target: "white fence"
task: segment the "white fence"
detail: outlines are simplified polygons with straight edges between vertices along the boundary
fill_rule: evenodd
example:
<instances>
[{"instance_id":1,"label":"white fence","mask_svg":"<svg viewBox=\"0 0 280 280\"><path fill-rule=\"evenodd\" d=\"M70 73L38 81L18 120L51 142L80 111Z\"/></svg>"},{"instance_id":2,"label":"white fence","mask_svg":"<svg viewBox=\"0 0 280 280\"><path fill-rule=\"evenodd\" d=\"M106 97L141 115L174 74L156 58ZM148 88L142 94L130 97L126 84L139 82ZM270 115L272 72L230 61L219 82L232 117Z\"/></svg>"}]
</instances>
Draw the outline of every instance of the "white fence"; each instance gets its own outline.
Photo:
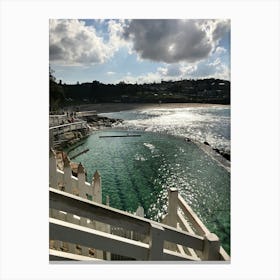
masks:
<instances>
[{"instance_id":1,"label":"white fence","mask_svg":"<svg viewBox=\"0 0 280 280\"><path fill-rule=\"evenodd\" d=\"M101 179L99 174L96 170L92 183L85 182L85 168L79 163L77 177L72 176L72 172L69 159L67 156L63 158L64 167L64 171L57 169L56 154L50 149L49 176L50 182L50 187L90 200L94 199L97 203L102 203L102 198ZM50 248L53 249L64 251L74 254L80 254L88 257L90 256L103 259L103 252L89 248L56 240L50 240ZM91 228L100 229L108 231L108 227L87 219L83 218L78 215L69 214L64 211L59 211L54 209L50 209L50 217Z\"/></svg>"},{"instance_id":2,"label":"white fence","mask_svg":"<svg viewBox=\"0 0 280 280\"><path fill-rule=\"evenodd\" d=\"M69 122L69 120L71 120L74 115L76 120L76 118L79 118L88 117L97 115L97 112L95 111L82 111L80 112L72 112L71 114L68 112L64 114L58 115L49 115L49 127L52 127L62 125Z\"/></svg>"},{"instance_id":3,"label":"white fence","mask_svg":"<svg viewBox=\"0 0 280 280\"><path fill-rule=\"evenodd\" d=\"M178 192L177 188L170 188L168 192L168 214L164 217L163 222L169 225L190 233L195 234L201 236L208 236L214 241L219 239L215 234L211 233L188 204L186 202ZM201 252L190 247L184 247L180 245L176 246L168 244L168 247L174 249L172 250L177 250L183 254L187 254L193 257L204 258ZM219 249L216 251L217 255L213 257L220 260L228 261L231 259L221 245ZM211 246L214 246L215 241Z\"/></svg>"},{"instance_id":4,"label":"white fence","mask_svg":"<svg viewBox=\"0 0 280 280\"><path fill-rule=\"evenodd\" d=\"M87 122L85 121L76 121L76 122L64 124L56 126L54 126L49 128L50 132L54 135L60 134L75 130L83 129L87 128Z\"/></svg>"},{"instance_id":5,"label":"white fence","mask_svg":"<svg viewBox=\"0 0 280 280\"><path fill-rule=\"evenodd\" d=\"M60 115L49 115L49 126L51 127L60 125L66 122L68 118L67 114L64 114Z\"/></svg>"},{"instance_id":6,"label":"white fence","mask_svg":"<svg viewBox=\"0 0 280 280\"><path fill-rule=\"evenodd\" d=\"M68 158L64 158L64 172L57 170L55 154L51 150L50 158L50 260L64 260L68 259L77 260L110 260L112 255L122 256L126 259L141 260L229 260L229 257L220 245L218 237L214 234L210 233L178 193L177 189L170 189L168 214L164 220L165 224L152 221L141 217L143 211L138 208L138 216L124 212L102 204L102 198L101 179L97 171L94 176L92 184L85 182L85 171L82 165L79 165L77 179L71 173L70 162ZM184 214L181 214L182 209Z\"/></svg>"},{"instance_id":7,"label":"white fence","mask_svg":"<svg viewBox=\"0 0 280 280\"><path fill-rule=\"evenodd\" d=\"M56 126L54 126L49 128L49 139L50 147L55 147L56 145L61 143L65 141L67 142L67 139L63 139L63 135L68 132L79 131L87 131L88 129L87 122L85 121L76 121L76 122L64 124Z\"/></svg>"}]
</instances>

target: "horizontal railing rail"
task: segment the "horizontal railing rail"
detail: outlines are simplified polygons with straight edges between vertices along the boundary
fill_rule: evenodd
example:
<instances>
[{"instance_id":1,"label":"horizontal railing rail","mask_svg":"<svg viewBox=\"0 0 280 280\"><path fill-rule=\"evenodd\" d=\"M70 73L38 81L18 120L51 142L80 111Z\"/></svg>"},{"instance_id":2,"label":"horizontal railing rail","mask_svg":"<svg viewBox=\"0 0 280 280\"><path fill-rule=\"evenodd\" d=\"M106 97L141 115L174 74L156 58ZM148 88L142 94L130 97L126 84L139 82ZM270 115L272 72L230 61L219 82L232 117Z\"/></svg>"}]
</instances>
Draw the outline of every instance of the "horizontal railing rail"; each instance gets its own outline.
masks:
<instances>
[{"instance_id":1,"label":"horizontal railing rail","mask_svg":"<svg viewBox=\"0 0 280 280\"><path fill-rule=\"evenodd\" d=\"M97 170L94 174L93 179L91 184L86 181L86 171L82 164L79 164L75 169L76 176L72 176L72 169L70 160L67 155L61 154L62 157L59 164L63 171L59 170L58 167L57 154L52 150L50 150L49 167L49 184L51 188L62 190L66 192L83 198L101 203L102 200L101 178ZM54 240L50 239L50 248L74 254L81 254L87 257L92 257L104 260L104 252L90 248L81 247L79 244L69 244L60 240ZM82 218L78 215L69 214L65 211L60 211L50 208L50 217L70 222L75 224L86 225L92 228L98 229L102 228L104 230L110 231L109 227L93 221ZM105 258L110 259L109 253L105 257Z\"/></svg>"},{"instance_id":2,"label":"horizontal railing rail","mask_svg":"<svg viewBox=\"0 0 280 280\"><path fill-rule=\"evenodd\" d=\"M202 235L207 235L211 233L208 229L198 217L196 214L192 209L185 201L181 195L178 195L179 207L182 211L187 217L189 219L196 231ZM185 228L188 232L195 233L186 221L182 215L178 212L178 220L181 226ZM219 255L220 255L220 259L226 261L230 261L230 257L227 253L222 246L220 246Z\"/></svg>"},{"instance_id":3,"label":"horizontal railing rail","mask_svg":"<svg viewBox=\"0 0 280 280\"><path fill-rule=\"evenodd\" d=\"M168 197L169 197L168 209L168 213L164 219L164 223L177 227L191 234L202 236L211 236L217 239L208 229L203 223L192 209L186 202L181 195L178 194L178 190L175 188L170 188ZM189 256L198 257L204 259L205 257L201 251L191 247L187 246L183 249L182 246L177 246L178 250L183 253L185 252L185 248ZM212 257L218 260L229 261L230 257L223 248L223 247L219 245L216 250L216 256ZM214 246L218 246L217 244Z\"/></svg>"},{"instance_id":4,"label":"horizontal railing rail","mask_svg":"<svg viewBox=\"0 0 280 280\"><path fill-rule=\"evenodd\" d=\"M85 121L77 121L75 122L69 123L52 126L51 122L50 124L49 131L49 138L50 146L53 147L58 143L62 143L63 141L68 139L65 139L65 133L77 131L87 131L88 129L87 122ZM62 139L60 139L62 134Z\"/></svg>"},{"instance_id":5,"label":"horizontal railing rail","mask_svg":"<svg viewBox=\"0 0 280 280\"><path fill-rule=\"evenodd\" d=\"M76 122L70 123L58 125L56 126L50 127L49 130L53 130L62 129L68 128L70 129L79 128L88 123L85 121L78 121Z\"/></svg>"},{"instance_id":6,"label":"horizontal railing rail","mask_svg":"<svg viewBox=\"0 0 280 280\"><path fill-rule=\"evenodd\" d=\"M178 206L190 221L193 226L197 232L197 233L201 235L210 234L210 232L207 228L198 217L194 211L191 208L185 201L180 194L179 196L178 194Z\"/></svg>"},{"instance_id":7,"label":"horizontal railing rail","mask_svg":"<svg viewBox=\"0 0 280 280\"><path fill-rule=\"evenodd\" d=\"M50 238L56 240L56 239L71 243L75 243L94 248L111 252L140 260L199 260L199 258L164 249L164 242L168 241L202 251L203 255L207 258L216 255L212 253L208 254L212 249L216 250L217 246L209 246L209 244L218 244L218 241L210 236L203 237L185 232L176 228L133 215L120 210L81 198L64 192L59 190L50 188L50 208L69 213L114 226L118 226L147 235L149 238L149 244L113 235L108 233L93 229L50 218Z\"/></svg>"},{"instance_id":8,"label":"horizontal railing rail","mask_svg":"<svg viewBox=\"0 0 280 280\"><path fill-rule=\"evenodd\" d=\"M149 234L149 223L147 219L139 217L138 216L136 220L134 215L117 209L76 196L56 189L50 188L50 197L49 195L50 203L50 208L62 211L86 218L115 226L126 228L126 229L136 231L143 234Z\"/></svg>"},{"instance_id":9,"label":"horizontal railing rail","mask_svg":"<svg viewBox=\"0 0 280 280\"><path fill-rule=\"evenodd\" d=\"M81 163L77 169L77 177L72 175L70 160L66 155L62 156L63 172L57 168L57 160L55 151L50 150L50 186L49 190L50 212L50 260L70 259L77 260L92 260L96 259L107 260L129 260L133 259L144 260L230 260L229 256L221 246L218 237L209 231L191 208L179 194L177 188L169 188L168 193L168 213L161 223L144 218L144 209L137 209L135 215L110 207L108 196L106 200L106 205L102 204L102 198L101 177L96 170L91 184L86 181L85 170ZM135 251L139 253L131 253L130 250Z\"/></svg>"},{"instance_id":10,"label":"horizontal railing rail","mask_svg":"<svg viewBox=\"0 0 280 280\"><path fill-rule=\"evenodd\" d=\"M59 250L50 249L49 252L50 260L53 261L103 261L101 260L96 258L84 256L83 255L79 255L67 252L57 251Z\"/></svg>"}]
</instances>

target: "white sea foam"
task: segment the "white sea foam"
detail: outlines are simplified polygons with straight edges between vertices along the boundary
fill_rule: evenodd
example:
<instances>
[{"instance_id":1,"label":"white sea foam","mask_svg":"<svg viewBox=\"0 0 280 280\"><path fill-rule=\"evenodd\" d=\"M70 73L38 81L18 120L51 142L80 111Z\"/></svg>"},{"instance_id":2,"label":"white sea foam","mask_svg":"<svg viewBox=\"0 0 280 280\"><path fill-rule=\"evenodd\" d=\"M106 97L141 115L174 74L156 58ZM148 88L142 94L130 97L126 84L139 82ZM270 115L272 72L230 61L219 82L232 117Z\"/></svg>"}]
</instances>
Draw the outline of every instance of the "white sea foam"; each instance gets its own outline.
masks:
<instances>
[{"instance_id":1,"label":"white sea foam","mask_svg":"<svg viewBox=\"0 0 280 280\"><path fill-rule=\"evenodd\" d=\"M137 154L136 154L134 158L136 159L134 160L141 161L146 161L147 159L141 155Z\"/></svg>"},{"instance_id":2,"label":"white sea foam","mask_svg":"<svg viewBox=\"0 0 280 280\"><path fill-rule=\"evenodd\" d=\"M151 152L153 152L155 148L156 147L152 144L148 143L143 143L143 145L151 150Z\"/></svg>"}]
</instances>

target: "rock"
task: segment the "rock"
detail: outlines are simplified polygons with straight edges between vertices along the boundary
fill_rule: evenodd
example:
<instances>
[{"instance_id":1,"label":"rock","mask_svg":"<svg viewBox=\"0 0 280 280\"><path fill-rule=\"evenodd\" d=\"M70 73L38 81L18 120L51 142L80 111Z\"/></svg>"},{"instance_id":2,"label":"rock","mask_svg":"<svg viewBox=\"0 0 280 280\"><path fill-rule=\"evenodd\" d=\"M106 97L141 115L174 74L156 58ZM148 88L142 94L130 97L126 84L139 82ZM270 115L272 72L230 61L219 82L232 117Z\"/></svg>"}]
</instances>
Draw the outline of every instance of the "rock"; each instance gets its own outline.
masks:
<instances>
[{"instance_id":1,"label":"rock","mask_svg":"<svg viewBox=\"0 0 280 280\"><path fill-rule=\"evenodd\" d=\"M204 144L210 146L210 144L206 141L204 141Z\"/></svg>"},{"instance_id":2,"label":"rock","mask_svg":"<svg viewBox=\"0 0 280 280\"><path fill-rule=\"evenodd\" d=\"M67 140L71 140L75 138L75 134L72 132L67 132L63 134L65 139Z\"/></svg>"},{"instance_id":3,"label":"rock","mask_svg":"<svg viewBox=\"0 0 280 280\"><path fill-rule=\"evenodd\" d=\"M220 154L222 156L229 161L230 161L230 153L228 152L222 151L216 148L213 149L213 150Z\"/></svg>"},{"instance_id":4,"label":"rock","mask_svg":"<svg viewBox=\"0 0 280 280\"><path fill-rule=\"evenodd\" d=\"M219 153L225 158L230 161L230 153L222 152Z\"/></svg>"}]
</instances>

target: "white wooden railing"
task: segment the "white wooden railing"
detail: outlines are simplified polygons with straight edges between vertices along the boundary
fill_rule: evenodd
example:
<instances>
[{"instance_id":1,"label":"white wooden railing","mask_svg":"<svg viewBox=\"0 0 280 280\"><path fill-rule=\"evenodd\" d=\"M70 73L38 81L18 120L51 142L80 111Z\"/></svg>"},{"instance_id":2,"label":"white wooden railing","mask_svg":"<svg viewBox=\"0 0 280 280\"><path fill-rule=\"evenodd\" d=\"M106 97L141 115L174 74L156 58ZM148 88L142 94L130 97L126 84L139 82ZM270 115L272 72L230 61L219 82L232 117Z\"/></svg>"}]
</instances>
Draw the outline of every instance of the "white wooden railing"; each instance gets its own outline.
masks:
<instances>
[{"instance_id":1,"label":"white wooden railing","mask_svg":"<svg viewBox=\"0 0 280 280\"><path fill-rule=\"evenodd\" d=\"M61 125L68 122L68 120L72 118L74 116L68 113L57 115L49 115L49 127L52 127ZM87 111L75 112L73 113L75 117L76 118L80 118L92 116L96 116L97 114L97 112L93 110L91 111Z\"/></svg>"},{"instance_id":2,"label":"white wooden railing","mask_svg":"<svg viewBox=\"0 0 280 280\"><path fill-rule=\"evenodd\" d=\"M49 129L54 135L64 133L75 130L77 130L81 129L86 128L87 121L77 121L76 122L64 124L56 126L50 127Z\"/></svg>"},{"instance_id":3,"label":"white wooden railing","mask_svg":"<svg viewBox=\"0 0 280 280\"><path fill-rule=\"evenodd\" d=\"M68 193L90 200L94 199L97 203L102 203L102 198L101 179L99 173L96 171L94 175L93 180L91 184L86 181L85 174L85 170L81 163L79 164L77 172L77 177L73 176L70 164L70 160L67 156L63 158L64 171L62 171L57 168L57 163L56 156L53 150L50 150L49 167L49 183L51 188L62 190ZM51 240L50 245L51 249L66 251L75 254L79 253L85 256L94 256L98 258L103 258L103 253L90 248L86 248L72 244L64 243L57 240ZM103 226L98 223L82 218L78 215L69 214L63 211L58 211L54 209L50 208L50 217L73 223L82 225L93 228L101 228L104 230L109 230L109 228Z\"/></svg>"},{"instance_id":4,"label":"white wooden railing","mask_svg":"<svg viewBox=\"0 0 280 280\"><path fill-rule=\"evenodd\" d=\"M68 117L67 114L64 114L60 115L49 115L49 126L51 127L61 125L63 121L64 122L67 121Z\"/></svg>"},{"instance_id":5,"label":"white wooden railing","mask_svg":"<svg viewBox=\"0 0 280 280\"><path fill-rule=\"evenodd\" d=\"M53 148L56 144L55 138L59 139L60 138L61 138L60 135L62 135L65 133L73 131L86 130L88 129L86 121L76 121L76 122L59 125L50 127L49 130L49 139L50 147L52 147ZM60 139L60 140L57 140L58 142L59 143L67 140Z\"/></svg>"},{"instance_id":6,"label":"white wooden railing","mask_svg":"<svg viewBox=\"0 0 280 280\"><path fill-rule=\"evenodd\" d=\"M149 244L121 237L99 230L92 229L84 226L74 224L56 219L50 218L50 238L55 240L57 239L66 242L80 244L86 247L93 247L100 250L105 250L117 254L122 255L139 260L199 260L199 259L168 250L164 248L164 242L167 241L181 244L183 246L192 247L203 252L205 259L211 259L213 247L208 245L212 243L208 236L204 238L196 235L190 234L166 225L162 224L143 218L97 203L57 190L50 188L50 208L81 216L82 217L111 225L120 226L129 230L138 232L144 235L147 235L149 239Z\"/></svg>"},{"instance_id":7,"label":"white wooden railing","mask_svg":"<svg viewBox=\"0 0 280 280\"><path fill-rule=\"evenodd\" d=\"M196 234L200 236L209 236L213 240L218 240L218 238L215 234L211 233L188 204L186 202L181 195L178 194L178 190L175 188L170 188L168 191L168 214L164 217L163 222L169 225L183 230L192 234ZM179 245L175 247L169 245L172 249L177 250L183 254L188 254L194 257L203 258L202 253L192 248L185 248ZM230 259L229 255L228 255L221 245L216 252L218 254L214 257L220 260L229 261Z\"/></svg>"},{"instance_id":8,"label":"white wooden railing","mask_svg":"<svg viewBox=\"0 0 280 280\"><path fill-rule=\"evenodd\" d=\"M228 256L221 247L217 236L209 232L175 189L170 189L168 214L164 220L165 224L152 221L102 204L102 192L100 175L96 172L91 185L85 181L85 171L82 165L79 165L77 178L72 176L69 158L64 157L64 171L58 171L55 154L51 149L50 154L50 187L49 191L50 203L50 260L111 260L111 254L124 256L129 259L142 260L229 260ZM118 228L133 234L126 236L118 236L116 231L111 231L111 228ZM183 209L186 216L190 216L188 221L193 220L194 225L190 226L182 214L178 212L178 208ZM195 232L192 228L200 229L200 233Z\"/></svg>"}]
</instances>

